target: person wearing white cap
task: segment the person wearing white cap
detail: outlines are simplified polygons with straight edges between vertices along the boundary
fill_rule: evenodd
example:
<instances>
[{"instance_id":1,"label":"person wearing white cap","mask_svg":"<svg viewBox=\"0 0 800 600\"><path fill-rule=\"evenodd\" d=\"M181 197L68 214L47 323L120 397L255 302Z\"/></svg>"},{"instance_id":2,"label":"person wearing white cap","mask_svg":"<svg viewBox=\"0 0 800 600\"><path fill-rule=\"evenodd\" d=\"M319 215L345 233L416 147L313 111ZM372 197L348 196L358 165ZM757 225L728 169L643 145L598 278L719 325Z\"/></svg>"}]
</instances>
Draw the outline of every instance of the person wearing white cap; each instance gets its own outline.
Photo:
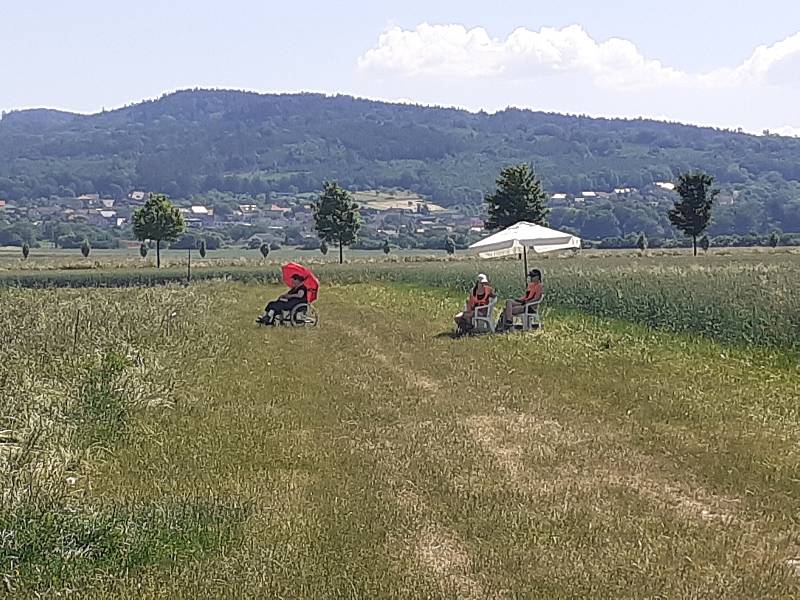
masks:
<instances>
[{"instance_id":1,"label":"person wearing white cap","mask_svg":"<svg viewBox=\"0 0 800 600\"><path fill-rule=\"evenodd\" d=\"M457 326L459 334L465 334L472 330L472 318L476 307L488 305L495 293L489 282L488 277L482 273L477 276L475 284L470 291L464 311L458 313L455 317L455 322Z\"/></svg>"}]
</instances>

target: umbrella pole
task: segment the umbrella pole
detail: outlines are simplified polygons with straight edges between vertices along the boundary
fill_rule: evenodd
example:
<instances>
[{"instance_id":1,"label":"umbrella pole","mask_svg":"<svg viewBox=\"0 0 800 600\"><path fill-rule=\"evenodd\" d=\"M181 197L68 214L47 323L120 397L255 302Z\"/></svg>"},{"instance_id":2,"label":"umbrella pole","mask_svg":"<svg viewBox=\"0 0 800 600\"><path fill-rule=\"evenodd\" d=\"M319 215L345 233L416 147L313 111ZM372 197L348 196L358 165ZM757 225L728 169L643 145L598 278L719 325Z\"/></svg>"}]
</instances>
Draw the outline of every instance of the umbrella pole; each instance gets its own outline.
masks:
<instances>
[{"instance_id":1,"label":"umbrella pole","mask_svg":"<svg viewBox=\"0 0 800 600\"><path fill-rule=\"evenodd\" d=\"M526 288L527 284L528 265L527 254L527 246L525 246L524 249L523 253L524 269L524 275L523 273L524 281L524 285Z\"/></svg>"}]
</instances>

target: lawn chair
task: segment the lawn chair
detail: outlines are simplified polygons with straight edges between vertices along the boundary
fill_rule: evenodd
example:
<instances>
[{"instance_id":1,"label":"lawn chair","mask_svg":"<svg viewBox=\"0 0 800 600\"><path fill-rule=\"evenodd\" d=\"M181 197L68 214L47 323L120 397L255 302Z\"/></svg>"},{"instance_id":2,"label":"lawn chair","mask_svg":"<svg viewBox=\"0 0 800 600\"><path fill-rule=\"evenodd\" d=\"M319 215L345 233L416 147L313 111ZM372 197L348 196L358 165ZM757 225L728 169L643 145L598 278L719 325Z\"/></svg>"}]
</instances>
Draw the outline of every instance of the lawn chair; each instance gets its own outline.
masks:
<instances>
[{"instance_id":1,"label":"lawn chair","mask_svg":"<svg viewBox=\"0 0 800 600\"><path fill-rule=\"evenodd\" d=\"M497 302L497 297L493 295L490 299L489 304L484 306L476 306L473 311L472 326L475 333L485 332L495 333L494 309Z\"/></svg>"},{"instance_id":2,"label":"lawn chair","mask_svg":"<svg viewBox=\"0 0 800 600\"><path fill-rule=\"evenodd\" d=\"M534 328L542 328L540 313L540 307L544 299L544 293L537 301L525 303L524 307L524 312L518 315L515 315L515 319L518 318L522 321L522 328L524 331L528 331Z\"/></svg>"}]
</instances>

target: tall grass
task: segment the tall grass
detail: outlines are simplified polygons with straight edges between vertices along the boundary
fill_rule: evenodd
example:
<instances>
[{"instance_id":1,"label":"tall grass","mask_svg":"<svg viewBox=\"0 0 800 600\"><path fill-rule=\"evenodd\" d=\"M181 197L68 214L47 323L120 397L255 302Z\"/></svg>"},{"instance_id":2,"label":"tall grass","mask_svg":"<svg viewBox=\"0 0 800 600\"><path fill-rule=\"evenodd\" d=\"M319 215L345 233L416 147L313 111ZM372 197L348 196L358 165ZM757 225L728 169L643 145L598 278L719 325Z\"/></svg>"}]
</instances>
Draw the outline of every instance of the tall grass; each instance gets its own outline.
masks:
<instances>
[{"instance_id":1,"label":"tall grass","mask_svg":"<svg viewBox=\"0 0 800 600\"><path fill-rule=\"evenodd\" d=\"M168 410L176 402L185 401L191 373L184 372L186 363L202 364L225 351L226 337L210 327L206 313L215 296L189 289L167 287L120 291L48 291L5 289L0 294L3 310L0 320L0 393L0 578L8 591L20 588L43 593L79 582L99 570L108 574L156 562L163 556L179 556L196 541L199 549L210 547L202 538L220 539L226 522L235 513L201 500L188 499L173 506L124 505L91 497L96 463L134 430L137 414Z\"/></svg>"},{"instance_id":2,"label":"tall grass","mask_svg":"<svg viewBox=\"0 0 800 600\"><path fill-rule=\"evenodd\" d=\"M708 256L697 260L684 256L638 257L631 255L612 257L532 258L531 263L545 271L546 304L600 316L626 320L674 332L695 333L726 343L760 345L795 350L800 346L800 266L797 256L784 253L742 253L729 256ZM518 261L479 261L459 260L434 262L366 262L343 265L320 265L315 267L324 283L402 282L466 291L479 269L487 273L504 296L518 296L522 287L522 267ZM85 272L58 272L16 273L0 275L0 284L28 287L109 287L155 285L185 280L185 271L172 269L157 271L135 269ZM280 281L278 264L261 267L206 268L193 271L193 279L226 279L246 282L273 283Z\"/></svg>"},{"instance_id":3,"label":"tall grass","mask_svg":"<svg viewBox=\"0 0 800 600\"><path fill-rule=\"evenodd\" d=\"M648 259L614 258L532 261L545 272L546 305L576 310L593 315L629 321L674 332L700 334L724 343L761 345L793 350L800 348L800 261L788 254L742 258L718 257L712 260L696 261L672 257ZM343 271L323 270L321 275L333 281L393 281L464 290L470 286L478 270L486 272L504 297L519 297L523 288L522 269L519 262L444 263L439 264L353 267Z\"/></svg>"}]
</instances>

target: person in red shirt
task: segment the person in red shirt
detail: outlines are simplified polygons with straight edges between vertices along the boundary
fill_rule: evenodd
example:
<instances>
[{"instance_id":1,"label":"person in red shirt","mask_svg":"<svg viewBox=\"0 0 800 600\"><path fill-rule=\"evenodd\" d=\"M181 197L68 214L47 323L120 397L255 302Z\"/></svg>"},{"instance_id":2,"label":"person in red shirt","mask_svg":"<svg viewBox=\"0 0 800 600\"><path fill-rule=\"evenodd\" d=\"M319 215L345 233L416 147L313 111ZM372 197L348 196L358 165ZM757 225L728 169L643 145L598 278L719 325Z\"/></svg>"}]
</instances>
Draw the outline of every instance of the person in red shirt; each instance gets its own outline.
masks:
<instances>
[{"instance_id":1,"label":"person in red shirt","mask_svg":"<svg viewBox=\"0 0 800 600\"><path fill-rule=\"evenodd\" d=\"M524 313L526 303L540 301L543 295L542 272L538 269L534 269L529 272L529 282L525 293L520 299L508 299L505 310L498 323L497 330L501 332L509 329L513 327L513 316Z\"/></svg>"},{"instance_id":2,"label":"person in red shirt","mask_svg":"<svg viewBox=\"0 0 800 600\"><path fill-rule=\"evenodd\" d=\"M495 294L486 275L484 274L479 274L475 284L471 290L467 300L465 310L455 316L455 322L458 328L458 332L461 334L469 332L472 327L472 320L475 308L488 305Z\"/></svg>"}]
</instances>

